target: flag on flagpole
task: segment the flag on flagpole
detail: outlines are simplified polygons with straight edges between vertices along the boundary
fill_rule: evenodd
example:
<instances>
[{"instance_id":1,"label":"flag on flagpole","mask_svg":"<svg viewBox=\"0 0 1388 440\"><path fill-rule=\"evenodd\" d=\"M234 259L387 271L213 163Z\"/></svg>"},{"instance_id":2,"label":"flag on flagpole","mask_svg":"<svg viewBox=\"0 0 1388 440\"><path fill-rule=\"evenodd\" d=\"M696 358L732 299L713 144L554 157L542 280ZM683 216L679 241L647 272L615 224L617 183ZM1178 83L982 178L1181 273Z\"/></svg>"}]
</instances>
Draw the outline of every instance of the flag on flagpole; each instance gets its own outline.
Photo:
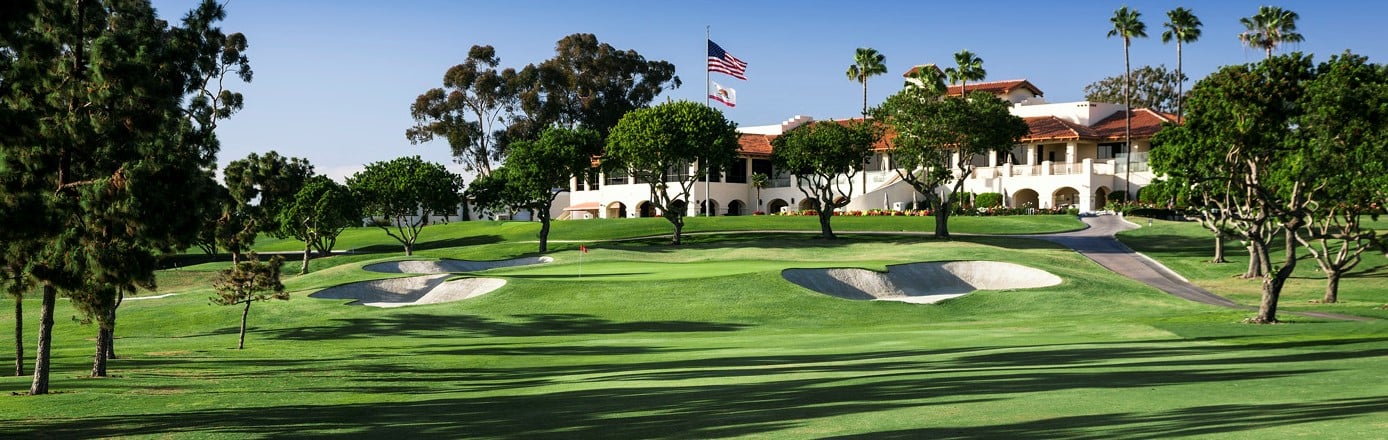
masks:
<instances>
[{"instance_id":1,"label":"flag on flagpole","mask_svg":"<svg viewBox=\"0 0 1388 440\"><path fill-rule=\"evenodd\" d=\"M709 95L710 98L731 107L736 107L736 93L734 89L724 87L715 82L712 82L713 87L715 88L715 92Z\"/></svg>"},{"instance_id":2,"label":"flag on flagpole","mask_svg":"<svg viewBox=\"0 0 1388 440\"><path fill-rule=\"evenodd\" d=\"M584 245L580 245L580 249L581 253L588 253L588 248Z\"/></svg>"},{"instance_id":3,"label":"flag on flagpole","mask_svg":"<svg viewBox=\"0 0 1388 440\"><path fill-rule=\"evenodd\" d=\"M708 71L722 73L729 75L742 80L746 80L745 71L748 64L728 53L716 43L708 39Z\"/></svg>"}]
</instances>

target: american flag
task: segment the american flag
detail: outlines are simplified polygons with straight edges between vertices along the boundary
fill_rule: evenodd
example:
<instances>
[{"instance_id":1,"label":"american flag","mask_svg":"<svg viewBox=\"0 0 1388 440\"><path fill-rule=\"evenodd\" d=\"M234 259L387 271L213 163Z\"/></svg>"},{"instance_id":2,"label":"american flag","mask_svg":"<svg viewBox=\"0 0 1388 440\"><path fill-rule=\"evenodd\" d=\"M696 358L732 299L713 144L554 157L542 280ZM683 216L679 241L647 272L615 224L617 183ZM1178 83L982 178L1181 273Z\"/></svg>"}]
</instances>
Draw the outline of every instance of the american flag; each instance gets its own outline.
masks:
<instances>
[{"instance_id":1,"label":"american flag","mask_svg":"<svg viewBox=\"0 0 1388 440\"><path fill-rule=\"evenodd\" d=\"M728 53L713 41L708 40L708 71L722 73L729 75L742 80L746 80L745 71L748 64Z\"/></svg>"}]
</instances>

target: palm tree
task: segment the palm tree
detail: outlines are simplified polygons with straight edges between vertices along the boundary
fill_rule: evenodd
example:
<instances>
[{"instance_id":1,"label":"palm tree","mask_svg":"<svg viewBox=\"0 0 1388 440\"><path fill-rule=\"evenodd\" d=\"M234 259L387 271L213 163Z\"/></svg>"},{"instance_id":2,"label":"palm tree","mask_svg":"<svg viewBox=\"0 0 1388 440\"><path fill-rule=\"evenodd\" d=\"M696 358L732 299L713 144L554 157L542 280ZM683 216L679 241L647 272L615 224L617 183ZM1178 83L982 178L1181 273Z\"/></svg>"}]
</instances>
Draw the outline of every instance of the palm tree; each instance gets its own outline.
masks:
<instances>
[{"instance_id":1,"label":"palm tree","mask_svg":"<svg viewBox=\"0 0 1388 440\"><path fill-rule=\"evenodd\" d=\"M1162 43L1176 42L1178 61L1176 73L1179 81L1178 86L1178 120L1183 120L1183 87L1185 79L1182 70L1182 43L1194 43L1201 35L1201 22L1190 9L1179 7L1167 12L1168 20L1163 26L1167 29L1162 33Z\"/></svg>"},{"instance_id":2,"label":"palm tree","mask_svg":"<svg viewBox=\"0 0 1388 440\"><path fill-rule=\"evenodd\" d=\"M761 193L762 189L768 185L769 181L769 176L766 174L760 172L751 174L751 184L756 191L756 196L758 203L756 211L761 211L762 204Z\"/></svg>"},{"instance_id":3,"label":"palm tree","mask_svg":"<svg viewBox=\"0 0 1388 440\"><path fill-rule=\"evenodd\" d=\"M983 67L983 60L975 54L966 49L954 54L954 57L957 67L951 67L944 70L945 74L948 78L951 84L958 83L961 85L961 96L967 96L966 82L969 80L979 81L986 77L986 72Z\"/></svg>"},{"instance_id":4,"label":"palm tree","mask_svg":"<svg viewBox=\"0 0 1388 440\"><path fill-rule=\"evenodd\" d=\"M1140 19L1140 12L1124 6L1117 10L1111 20L1113 27L1107 34L1108 37L1120 36L1123 40L1124 46L1125 70L1124 90L1125 108L1125 148L1126 152L1125 163L1125 188L1124 197L1125 201L1132 199L1131 193L1130 174L1132 150L1131 145L1131 75L1129 50L1132 38L1146 38L1145 25Z\"/></svg>"},{"instance_id":5,"label":"palm tree","mask_svg":"<svg viewBox=\"0 0 1388 440\"><path fill-rule=\"evenodd\" d=\"M1256 16L1239 19L1247 30L1239 35L1239 40L1249 47L1262 47L1266 52L1266 57L1270 59L1274 48L1285 42L1300 42L1304 40L1303 36L1297 32L1295 22L1300 16L1295 12L1272 6L1261 6Z\"/></svg>"},{"instance_id":6,"label":"palm tree","mask_svg":"<svg viewBox=\"0 0 1388 440\"><path fill-rule=\"evenodd\" d=\"M854 63L849 66L846 72L848 79L861 83L863 88L863 116L866 117L867 113L867 81L869 77L881 75L887 73L887 69L885 65L885 56L881 54L876 50L871 48L858 48L855 53L854 59Z\"/></svg>"},{"instance_id":7,"label":"palm tree","mask_svg":"<svg viewBox=\"0 0 1388 440\"><path fill-rule=\"evenodd\" d=\"M928 65L917 66L914 72L910 72L910 78L905 82L904 87L913 88L919 88L934 96L943 96L947 91L945 84L946 77L942 70L933 64L926 64Z\"/></svg>"}]
</instances>

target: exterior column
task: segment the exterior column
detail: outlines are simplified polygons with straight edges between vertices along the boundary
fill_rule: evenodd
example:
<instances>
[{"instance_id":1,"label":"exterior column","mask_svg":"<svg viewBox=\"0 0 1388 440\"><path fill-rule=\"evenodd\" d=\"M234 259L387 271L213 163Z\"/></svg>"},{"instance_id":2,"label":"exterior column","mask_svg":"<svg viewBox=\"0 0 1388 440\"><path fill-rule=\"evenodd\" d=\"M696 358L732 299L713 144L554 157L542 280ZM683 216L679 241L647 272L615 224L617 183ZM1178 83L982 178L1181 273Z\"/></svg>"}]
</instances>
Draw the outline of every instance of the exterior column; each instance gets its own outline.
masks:
<instances>
[{"instance_id":1,"label":"exterior column","mask_svg":"<svg viewBox=\"0 0 1388 440\"><path fill-rule=\"evenodd\" d=\"M1038 164L1036 162L1038 145L1034 144L1026 145L1026 164L1029 166L1034 166Z\"/></svg>"},{"instance_id":2,"label":"exterior column","mask_svg":"<svg viewBox=\"0 0 1388 440\"><path fill-rule=\"evenodd\" d=\"M1075 163L1077 155L1077 142L1073 141L1067 143L1066 148L1066 163Z\"/></svg>"}]
</instances>

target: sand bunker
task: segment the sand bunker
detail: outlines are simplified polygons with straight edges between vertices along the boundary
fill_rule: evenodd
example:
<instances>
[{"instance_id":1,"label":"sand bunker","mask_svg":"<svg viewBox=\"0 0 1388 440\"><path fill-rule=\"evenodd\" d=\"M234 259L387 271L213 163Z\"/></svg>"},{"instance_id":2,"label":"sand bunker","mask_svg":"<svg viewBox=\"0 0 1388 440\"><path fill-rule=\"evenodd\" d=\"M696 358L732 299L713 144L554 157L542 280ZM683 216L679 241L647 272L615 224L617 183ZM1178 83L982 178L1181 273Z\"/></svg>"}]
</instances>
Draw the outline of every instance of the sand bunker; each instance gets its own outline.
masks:
<instances>
[{"instance_id":1,"label":"sand bunker","mask_svg":"<svg viewBox=\"0 0 1388 440\"><path fill-rule=\"evenodd\" d=\"M325 289L308 296L323 299L353 299L357 301L348 304L381 307L395 307L458 301L482 295L498 289L506 284L506 280L490 278L471 278L445 282L450 275L441 274L360 282Z\"/></svg>"},{"instance_id":2,"label":"sand bunker","mask_svg":"<svg viewBox=\"0 0 1388 440\"><path fill-rule=\"evenodd\" d=\"M888 266L888 273L852 268L826 269L788 269L783 272L783 277L796 284L815 291L842 298L860 300L886 300L916 303L934 303L966 294L978 290L1003 290L1053 286L1063 282L1060 278L1048 272L1012 263L985 261L958 261L918 263Z\"/></svg>"},{"instance_id":3,"label":"sand bunker","mask_svg":"<svg viewBox=\"0 0 1388 440\"><path fill-rule=\"evenodd\" d=\"M400 261L386 262L367 265L363 269L369 271L387 273L403 273L436 274L483 271L498 268L549 263L554 260L550 257L528 257L508 260L492 261L471 261L446 259L433 261Z\"/></svg>"}]
</instances>

